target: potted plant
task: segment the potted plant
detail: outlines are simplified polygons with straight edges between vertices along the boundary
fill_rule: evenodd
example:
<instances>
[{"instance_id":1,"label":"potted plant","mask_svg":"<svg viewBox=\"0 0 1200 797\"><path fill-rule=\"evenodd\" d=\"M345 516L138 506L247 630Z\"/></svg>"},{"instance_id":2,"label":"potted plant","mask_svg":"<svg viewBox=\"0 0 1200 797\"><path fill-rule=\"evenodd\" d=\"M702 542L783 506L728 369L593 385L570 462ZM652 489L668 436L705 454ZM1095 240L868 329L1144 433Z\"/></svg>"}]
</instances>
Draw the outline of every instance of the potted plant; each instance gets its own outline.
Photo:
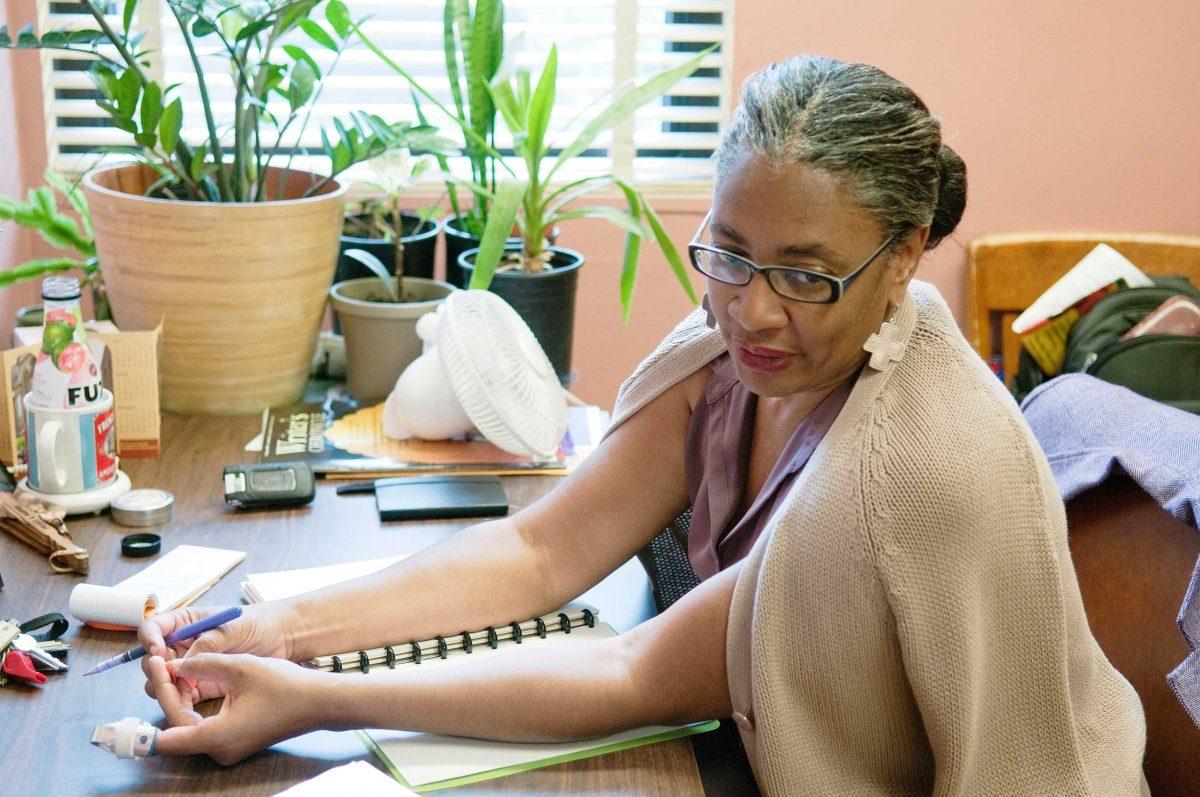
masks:
<instances>
[{"instance_id":1,"label":"potted plant","mask_svg":"<svg viewBox=\"0 0 1200 797\"><path fill-rule=\"evenodd\" d=\"M334 284L330 290L330 299L346 343L347 389L360 402L373 402L385 399L404 369L422 353L422 343L416 332L416 324L421 317L432 311L456 288L448 283L422 277L392 275L382 261L370 252L352 249L343 253L371 272L372 276L351 279Z\"/></svg>"},{"instance_id":2,"label":"potted plant","mask_svg":"<svg viewBox=\"0 0 1200 797\"><path fill-rule=\"evenodd\" d=\"M443 18L443 44L445 71L449 84L452 104L448 108L405 70L384 56L384 60L408 82L419 123L426 124L421 97L445 114L463 132L463 150L470 172L470 180L462 181L452 175L445 153L435 155L444 179L451 213L440 222L445 235L445 279L459 287L466 286L458 264L458 257L463 251L479 246L498 176L509 171L495 148L496 106L487 88L503 62L505 47L504 20L504 0L445 0ZM466 203L460 198L459 187L462 182L482 188ZM382 56L382 52L368 42L369 46Z\"/></svg>"},{"instance_id":3,"label":"potted plant","mask_svg":"<svg viewBox=\"0 0 1200 797\"><path fill-rule=\"evenodd\" d=\"M93 316L97 321L112 319L98 263L86 199L78 186L52 170L44 173L45 185L30 190L25 201L0 195L0 219L11 220L22 226L35 230L48 243L71 254L50 258L39 258L0 272L0 289L17 283L41 278L50 274L69 271L81 271L81 283L89 288L93 299ZM42 308L40 304L21 308L17 313L17 325L38 326L42 323ZM62 195L79 216L79 222L59 210L56 192Z\"/></svg>"},{"instance_id":4,"label":"potted plant","mask_svg":"<svg viewBox=\"0 0 1200 797\"><path fill-rule=\"evenodd\" d=\"M434 164L429 156L412 157L408 148L397 148L367 161L373 177L359 181L359 185L370 192L366 198L348 205L341 240L341 251L334 282L372 275L371 269L346 252L353 250L366 250L401 280L407 275L433 279L436 242L440 225L432 218L439 208L435 205L410 212L401 209L402 194Z\"/></svg>"},{"instance_id":5,"label":"potted plant","mask_svg":"<svg viewBox=\"0 0 1200 797\"><path fill-rule=\"evenodd\" d=\"M138 0L125 0L120 30L109 23L98 0L80 0L98 27L81 31L53 30L36 36L29 25L14 36L0 29L0 47L45 48L85 53L95 58L90 74L102 97L96 101L116 127L132 135L136 146L119 149L136 162L97 170L84 178L99 257L114 314L129 328L147 328L163 321L162 403L165 410L236 415L296 401L302 393L336 260L343 219L344 188L335 178L348 167L404 143L414 128L357 112L321 131L322 153L330 161L327 175L293 169L291 157L307 126L326 77L297 37L342 55L354 25L341 0L269 0L252 4L207 0L167 0L164 9L174 18L193 67L206 134L202 141L184 140L183 104L178 85L164 86L152 78L140 36L130 31ZM223 115L210 99L201 55L225 58L234 84L234 101ZM324 22L314 13L324 4Z\"/></svg>"},{"instance_id":6,"label":"potted plant","mask_svg":"<svg viewBox=\"0 0 1200 797\"><path fill-rule=\"evenodd\" d=\"M460 267L470 275L469 288L490 289L502 296L525 318L564 382L569 378L576 286L583 255L556 245L558 223L571 219L602 218L627 232L619 289L623 321L628 321L642 238L652 237L660 247L679 282L693 302L697 301L679 254L659 218L638 189L615 174L599 174L556 185L554 177L564 165L585 150L598 137L695 70L708 51L701 52L680 65L664 70L617 94L608 106L593 116L576 137L551 160L550 123L555 100L557 71L557 48L552 46L536 84L526 69L494 80L488 89L513 137L515 151L523 162L527 178L504 180L497 188L480 247L460 254ZM625 202L624 210L608 205L577 205L578 201L605 186L615 187ZM514 223L523 231L518 246L504 242Z\"/></svg>"}]
</instances>

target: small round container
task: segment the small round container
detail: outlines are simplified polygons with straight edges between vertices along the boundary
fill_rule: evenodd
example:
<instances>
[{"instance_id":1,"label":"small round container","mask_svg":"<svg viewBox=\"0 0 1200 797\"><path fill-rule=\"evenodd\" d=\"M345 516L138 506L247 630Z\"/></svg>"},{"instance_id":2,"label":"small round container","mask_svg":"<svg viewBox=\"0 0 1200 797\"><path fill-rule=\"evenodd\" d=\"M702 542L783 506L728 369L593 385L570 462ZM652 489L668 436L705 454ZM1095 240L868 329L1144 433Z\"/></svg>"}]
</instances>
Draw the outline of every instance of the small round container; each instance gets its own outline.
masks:
<instances>
[{"instance_id":1,"label":"small round container","mask_svg":"<svg viewBox=\"0 0 1200 797\"><path fill-rule=\"evenodd\" d=\"M174 500L172 493L156 489L134 489L113 500L110 510L112 519L121 525L133 527L146 527L167 524L171 519Z\"/></svg>"}]
</instances>

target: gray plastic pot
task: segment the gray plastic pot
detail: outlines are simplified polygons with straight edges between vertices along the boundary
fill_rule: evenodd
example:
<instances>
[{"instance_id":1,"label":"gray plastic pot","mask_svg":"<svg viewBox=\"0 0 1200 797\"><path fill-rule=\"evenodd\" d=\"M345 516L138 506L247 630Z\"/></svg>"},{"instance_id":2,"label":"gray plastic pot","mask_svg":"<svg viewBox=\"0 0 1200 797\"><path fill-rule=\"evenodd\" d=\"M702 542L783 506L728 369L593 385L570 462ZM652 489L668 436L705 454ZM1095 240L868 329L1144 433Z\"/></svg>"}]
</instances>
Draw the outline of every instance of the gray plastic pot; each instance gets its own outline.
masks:
<instances>
[{"instance_id":1,"label":"gray plastic pot","mask_svg":"<svg viewBox=\"0 0 1200 797\"><path fill-rule=\"evenodd\" d=\"M367 277L336 283L330 289L331 302L340 322L346 345L347 373L347 387L353 397L364 403L382 401L390 392L403 370L422 353L422 344L415 331L416 321L431 311L457 288L445 282L415 277L404 277L405 301L401 303L387 301L378 277Z\"/></svg>"}]
</instances>

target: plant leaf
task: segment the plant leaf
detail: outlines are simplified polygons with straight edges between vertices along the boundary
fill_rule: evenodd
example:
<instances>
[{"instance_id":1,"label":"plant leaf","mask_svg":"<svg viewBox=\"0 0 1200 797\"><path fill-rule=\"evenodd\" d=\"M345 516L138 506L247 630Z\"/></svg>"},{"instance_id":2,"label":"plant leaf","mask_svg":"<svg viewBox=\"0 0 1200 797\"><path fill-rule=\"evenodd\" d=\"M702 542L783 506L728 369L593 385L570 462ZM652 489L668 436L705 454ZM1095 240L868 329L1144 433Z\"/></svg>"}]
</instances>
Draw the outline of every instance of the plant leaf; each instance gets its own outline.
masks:
<instances>
[{"instance_id":1,"label":"plant leaf","mask_svg":"<svg viewBox=\"0 0 1200 797\"><path fill-rule=\"evenodd\" d=\"M46 48L60 48L65 46L69 40L69 36L67 32L62 30L49 31L42 35L39 46Z\"/></svg>"},{"instance_id":2,"label":"plant leaf","mask_svg":"<svg viewBox=\"0 0 1200 797\"><path fill-rule=\"evenodd\" d=\"M118 77L114 101L117 108L122 116L131 118L136 108L141 88L141 79L134 69L128 68Z\"/></svg>"},{"instance_id":3,"label":"plant leaf","mask_svg":"<svg viewBox=\"0 0 1200 797\"><path fill-rule=\"evenodd\" d=\"M659 72L631 89L617 96L612 103L589 122L574 141L564 148L555 161L546 178L547 182L561 166L584 151L600 135L618 124L648 102L661 96L673 85L694 72L706 56L719 45L713 45L679 65Z\"/></svg>"},{"instance_id":4,"label":"plant leaf","mask_svg":"<svg viewBox=\"0 0 1200 797\"><path fill-rule=\"evenodd\" d=\"M307 60L297 60L292 69L290 77L287 97L292 111L296 110L308 102L313 93L316 76Z\"/></svg>"},{"instance_id":5,"label":"plant leaf","mask_svg":"<svg viewBox=\"0 0 1200 797\"><path fill-rule=\"evenodd\" d=\"M23 26L17 31L16 44L16 48L37 48L39 41L34 29L34 23L30 22Z\"/></svg>"},{"instance_id":6,"label":"plant leaf","mask_svg":"<svg viewBox=\"0 0 1200 797\"><path fill-rule=\"evenodd\" d=\"M610 206L588 206L558 213L546 219L545 225L550 226L558 221L575 219L596 218L603 219L633 235L640 236L652 234L641 222L639 217L635 218L632 213Z\"/></svg>"},{"instance_id":7,"label":"plant leaf","mask_svg":"<svg viewBox=\"0 0 1200 797\"><path fill-rule=\"evenodd\" d=\"M456 30L465 29L470 20L469 13L468 0L445 0L443 12L443 42L445 66L454 105L459 116L465 118L460 73L460 42Z\"/></svg>"},{"instance_id":8,"label":"plant leaf","mask_svg":"<svg viewBox=\"0 0 1200 797\"><path fill-rule=\"evenodd\" d=\"M0 26L0 48L7 48L12 45L12 41L7 25Z\"/></svg>"},{"instance_id":9,"label":"plant leaf","mask_svg":"<svg viewBox=\"0 0 1200 797\"><path fill-rule=\"evenodd\" d=\"M217 28L211 21L203 17L197 16L193 22L191 28L192 35L198 38L202 38L216 32Z\"/></svg>"},{"instance_id":10,"label":"plant leaf","mask_svg":"<svg viewBox=\"0 0 1200 797\"><path fill-rule=\"evenodd\" d=\"M335 52L338 52L338 45L325 29L318 23L311 19L304 19L299 22L299 27L317 44Z\"/></svg>"},{"instance_id":11,"label":"plant leaf","mask_svg":"<svg viewBox=\"0 0 1200 797\"><path fill-rule=\"evenodd\" d=\"M191 177L195 182L199 182L203 179L206 169L205 159L207 155L207 143L200 143L194 151L189 167L189 173Z\"/></svg>"},{"instance_id":12,"label":"plant leaf","mask_svg":"<svg viewBox=\"0 0 1200 797\"><path fill-rule=\"evenodd\" d=\"M122 20L124 33L127 39L129 34L138 2L140 0L125 0Z\"/></svg>"},{"instance_id":13,"label":"plant leaf","mask_svg":"<svg viewBox=\"0 0 1200 797\"><path fill-rule=\"evenodd\" d=\"M143 89L140 110L140 126L143 134L154 138L154 132L162 113L162 92L157 83L147 82ZM142 144L152 149L154 145L153 141L149 144Z\"/></svg>"},{"instance_id":14,"label":"plant leaf","mask_svg":"<svg viewBox=\"0 0 1200 797\"><path fill-rule=\"evenodd\" d=\"M169 153L173 152L177 146L182 125L182 104L180 98L176 98L164 108L158 126L159 137L163 150Z\"/></svg>"},{"instance_id":15,"label":"plant leaf","mask_svg":"<svg viewBox=\"0 0 1200 797\"><path fill-rule=\"evenodd\" d=\"M392 276L379 258L364 249L346 249L342 254L359 263L368 269L380 280L392 301L397 303L401 301Z\"/></svg>"},{"instance_id":16,"label":"plant leaf","mask_svg":"<svg viewBox=\"0 0 1200 797\"><path fill-rule=\"evenodd\" d=\"M100 62L96 62L89 68L89 76L94 84L103 96L111 100L115 99L118 85L115 71L107 64Z\"/></svg>"},{"instance_id":17,"label":"plant leaf","mask_svg":"<svg viewBox=\"0 0 1200 797\"><path fill-rule=\"evenodd\" d=\"M270 28L275 24L274 20L267 18L261 18L249 23L240 29L237 33L234 40L238 42L251 38L266 29Z\"/></svg>"},{"instance_id":18,"label":"plant leaf","mask_svg":"<svg viewBox=\"0 0 1200 797\"><path fill-rule=\"evenodd\" d=\"M322 73L319 66L313 57L309 53L299 46L292 44L284 44L283 49L293 60L298 62L302 61L308 64L314 75L314 79L319 79Z\"/></svg>"},{"instance_id":19,"label":"plant leaf","mask_svg":"<svg viewBox=\"0 0 1200 797\"><path fill-rule=\"evenodd\" d=\"M283 33L292 29L300 19L306 18L318 2L315 0L300 0L297 2L293 2L282 8L277 10L277 15L276 23L279 33Z\"/></svg>"},{"instance_id":20,"label":"plant leaf","mask_svg":"<svg viewBox=\"0 0 1200 797\"><path fill-rule=\"evenodd\" d=\"M640 248L643 236L627 235L619 285L619 295L622 308L622 323L627 324L631 313ZM622 179L614 178L614 182L624 195L627 203L629 214L640 222L642 202L641 198L632 185Z\"/></svg>"},{"instance_id":21,"label":"plant leaf","mask_svg":"<svg viewBox=\"0 0 1200 797\"><path fill-rule=\"evenodd\" d=\"M688 278L688 272L683 263L679 253L656 213L643 196L639 195L642 209L650 228L672 271L693 304L699 304L699 300L696 295Z\"/></svg>"},{"instance_id":22,"label":"plant leaf","mask_svg":"<svg viewBox=\"0 0 1200 797\"><path fill-rule=\"evenodd\" d=\"M506 243L516 219L518 209L526 193L528 185L524 180L507 179L500 182L496 190L496 198L491 207L481 241L480 250L477 254L469 288L487 290L504 253Z\"/></svg>"},{"instance_id":23,"label":"plant leaf","mask_svg":"<svg viewBox=\"0 0 1200 797\"><path fill-rule=\"evenodd\" d=\"M345 38L349 35L350 29L350 17L348 9L344 2L340 0L331 0L326 7L326 18L334 32L341 38Z\"/></svg>"},{"instance_id":24,"label":"plant leaf","mask_svg":"<svg viewBox=\"0 0 1200 797\"><path fill-rule=\"evenodd\" d=\"M552 45L541 74L528 106L528 146L531 151L530 164L531 169L537 169L545 150L545 138L556 94L557 56L557 45Z\"/></svg>"}]
</instances>

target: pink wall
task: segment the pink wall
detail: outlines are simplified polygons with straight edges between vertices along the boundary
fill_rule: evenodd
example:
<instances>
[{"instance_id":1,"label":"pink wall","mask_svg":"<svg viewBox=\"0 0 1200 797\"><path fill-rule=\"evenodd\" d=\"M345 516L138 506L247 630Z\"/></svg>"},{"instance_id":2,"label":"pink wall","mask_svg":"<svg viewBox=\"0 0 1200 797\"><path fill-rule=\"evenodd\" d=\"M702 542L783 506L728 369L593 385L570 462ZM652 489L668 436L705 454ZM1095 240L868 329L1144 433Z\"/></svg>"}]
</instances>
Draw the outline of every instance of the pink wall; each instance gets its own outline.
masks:
<instances>
[{"instance_id":1,"label":"pink wall","mask_svg":"<svg viewBox=\"0 0 1200 797\"><path fill-rule=\"evenodd\" d=\"M834 5L736 0L734 83L768 61L805 51L874 63L912 86L943 119L945 137L969 164L971 187L967 213L958 233L928 258L919 275L936 283L962 320L966 244L976 235L995 231L1068 229L1149 230L1200 233L1200 93L1193 88L1200 71L1200 50L1189 40L1200 27L1200 3L1154 0L1132 5L1114 0L1062 0L1052 3L995 4L848 0ZM589 265L582 270L574 358L581 375L576 391L586 399L610 406L620 381L688 309L689 304L653 247L646 247L630 325L621 326L617 288L622 247L620 234L601 222L586 221L563 228L562 244L585 252ZM37 180L45 163L35 58L0 53L0 152L19 152L24 184ZM706 196L654 201L679 246L686 244L706 207ZM30 20L34 0L5 0L11 21ZM0 237L0 267L9 267L24 250L14 249L6 234ZM0 191L15 192L13 170L0 168ZM0 304L0 336L11 324L11 311ZM6 95L9 80L20 86L15 98Z\"/></svg>"},{"instance_id":2,"label":"pink wall","mask_svg":"<svg viewBox=\"0 0 1200 797\"><path fill-rule=\"evenodd\" d=\"M0 168L0 194L11 196L22 195L41 169L36 147L30 157L26 155L27 150L37 142L22 129L22 112L27 105L23 95L32 92L19 92L17 88L18 71L29 75L29 65L36 68L37 56L27 52L16 53L0 49L0 152L6 156ZM0 237L0 268L9 268L31 257L32 236L27 231L5 221ZM29 294L29 289L16 288L0 292L0 349L8 343L13 314ZM0 3L0 24L16 28L31 18L25 14ZM36 71L33 76L36 87Z\"/></svg>"}]
</instances>

